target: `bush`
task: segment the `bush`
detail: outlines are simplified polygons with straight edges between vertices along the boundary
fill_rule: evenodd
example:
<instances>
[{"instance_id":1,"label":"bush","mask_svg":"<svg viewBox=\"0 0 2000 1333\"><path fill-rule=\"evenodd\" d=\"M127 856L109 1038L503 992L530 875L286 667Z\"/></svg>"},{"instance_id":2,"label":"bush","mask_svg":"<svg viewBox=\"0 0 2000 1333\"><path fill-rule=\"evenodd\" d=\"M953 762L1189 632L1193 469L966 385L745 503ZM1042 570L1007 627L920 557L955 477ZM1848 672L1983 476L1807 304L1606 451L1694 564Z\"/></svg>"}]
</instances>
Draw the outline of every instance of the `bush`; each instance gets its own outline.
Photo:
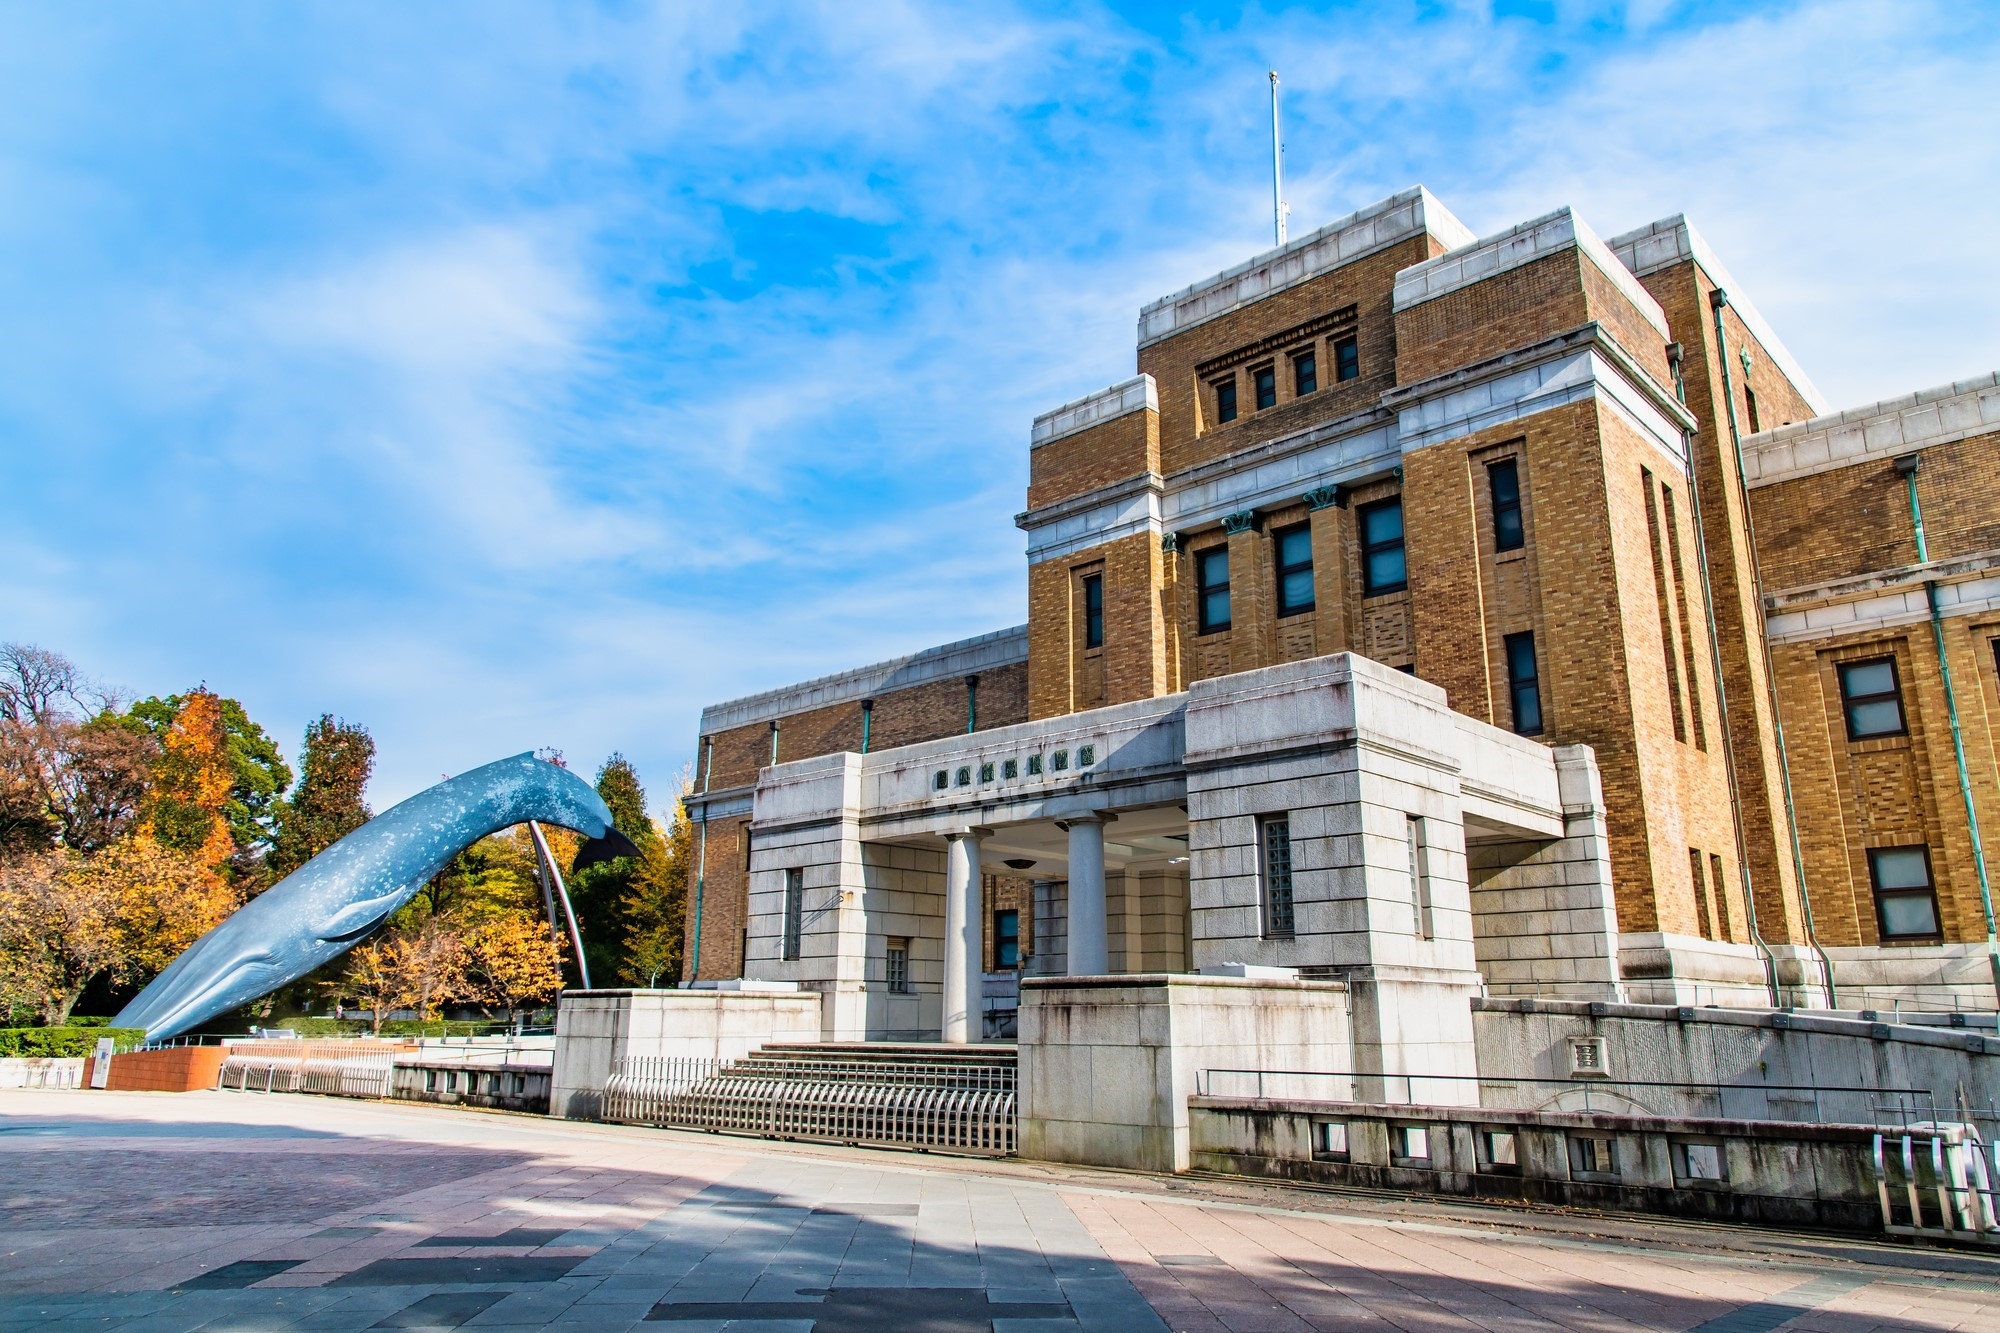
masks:
<instances>
[{"instance_id":1,"label":"bush","mask_svg":"<svg viewBox=\"0 0 2000 1333\"><path fill-rule=\"evenodd\" d=\"M58 1027L0 1028L0 1057L57 1058L72 1058L93 1055L99 1038L110 1037L115 1040L119 1051L133 1050L144 1043L144 1030L94 1025L70 1025Z\"/></svg>"}]
</instances>

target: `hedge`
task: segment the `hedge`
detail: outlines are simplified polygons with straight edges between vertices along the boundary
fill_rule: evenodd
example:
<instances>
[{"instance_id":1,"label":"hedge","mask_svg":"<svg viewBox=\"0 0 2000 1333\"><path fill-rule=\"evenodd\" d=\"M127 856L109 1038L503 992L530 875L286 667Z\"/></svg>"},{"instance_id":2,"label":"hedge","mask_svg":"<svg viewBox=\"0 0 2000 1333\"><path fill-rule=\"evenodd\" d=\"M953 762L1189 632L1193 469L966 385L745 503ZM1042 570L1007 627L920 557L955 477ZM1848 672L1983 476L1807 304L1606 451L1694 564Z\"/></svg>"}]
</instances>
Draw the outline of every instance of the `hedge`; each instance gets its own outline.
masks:
<instances>
[{"instance_id":1,"label":"hedge","mask_svg":"<svg viewBox=\"0 0 2000 1333\"><path fill-rule=\"evenodd\" d=\"M144 1044L145 1032L141 1029L70 1025L57 1027L0 1028L0 1057L59 1058L81 1057L94 1054L99 1038L112 1037L120 1051L130 1050Z\"/></svg>"}]
</instances>

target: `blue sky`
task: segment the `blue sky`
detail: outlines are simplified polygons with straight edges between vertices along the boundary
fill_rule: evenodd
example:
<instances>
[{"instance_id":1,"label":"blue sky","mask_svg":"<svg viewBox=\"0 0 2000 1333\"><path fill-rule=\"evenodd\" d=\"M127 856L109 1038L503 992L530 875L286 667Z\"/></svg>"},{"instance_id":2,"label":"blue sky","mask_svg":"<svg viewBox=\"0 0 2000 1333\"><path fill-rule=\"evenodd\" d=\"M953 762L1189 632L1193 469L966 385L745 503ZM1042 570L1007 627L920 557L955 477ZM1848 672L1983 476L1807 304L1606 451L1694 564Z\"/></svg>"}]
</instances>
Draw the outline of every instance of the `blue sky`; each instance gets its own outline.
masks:
<instances>
[{"instance_id":1,"label":"blue sky","mask_svg":"<svg viewBox=\"0 0 2000 1333\"><path fill-rule=\"evenodd\" d=\"M368 725L380 741L377 807L500 754L554 744L584 770L622 749L662 795L710 702L1023 620L1022 505L1031 416L1131 373L1137 307L1269 245L1266 68L1285 79L1288 183L1295 233L1419 182L1483 234L1568 202L1602 235L1686 210L1834 403L1844 407L2000 368L2000 10L1985 4L1438 3L1169 8L1151 4L480 4L7 4L0 26L0 637L61 649L105 681L144 695L204 682L241 699L292 754L305 722L325 710Z\"/></svg>"}]
</instances>

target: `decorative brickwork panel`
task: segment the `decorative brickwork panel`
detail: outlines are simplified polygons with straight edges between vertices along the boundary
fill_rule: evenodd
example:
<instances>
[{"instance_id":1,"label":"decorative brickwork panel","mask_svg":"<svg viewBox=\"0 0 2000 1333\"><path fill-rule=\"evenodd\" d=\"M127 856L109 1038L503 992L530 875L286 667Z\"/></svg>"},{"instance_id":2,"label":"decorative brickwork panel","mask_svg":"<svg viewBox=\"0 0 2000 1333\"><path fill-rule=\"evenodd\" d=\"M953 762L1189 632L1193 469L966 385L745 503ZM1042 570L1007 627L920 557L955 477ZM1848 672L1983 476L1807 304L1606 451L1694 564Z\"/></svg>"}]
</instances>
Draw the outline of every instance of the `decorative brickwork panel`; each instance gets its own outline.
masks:
<instances>
[{"instance_id":1,"label":"decorative brickwork panel","mask_svg":"<svg viewBox=\"0 0 2000 1333\"><path fill-rule=\"evenodd\" d=\"M1579 270L1587 266L1573 248L1507 270L1466 287L1406 309L1396 314L1397 381L1412 384L1578 327L1592 319Z\"/></svg>"}]
</instances>

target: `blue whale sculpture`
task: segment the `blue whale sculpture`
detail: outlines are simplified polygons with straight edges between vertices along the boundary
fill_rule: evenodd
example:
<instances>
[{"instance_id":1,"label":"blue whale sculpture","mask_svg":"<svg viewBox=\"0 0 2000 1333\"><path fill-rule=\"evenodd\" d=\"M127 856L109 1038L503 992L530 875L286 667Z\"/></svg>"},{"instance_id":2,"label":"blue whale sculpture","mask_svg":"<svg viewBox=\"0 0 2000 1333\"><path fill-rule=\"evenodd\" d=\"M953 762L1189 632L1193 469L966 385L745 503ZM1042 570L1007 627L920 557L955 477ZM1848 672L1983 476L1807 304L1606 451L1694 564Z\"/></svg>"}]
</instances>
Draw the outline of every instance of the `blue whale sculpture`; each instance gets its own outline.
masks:
<instances>
[{"instance_id":1,"label":"blue whale sculpture","mask_svg":"<svg viewBox=\"0 0 2000 1333\"><path fill-rule=\"evenodd\" d=\"M532 820L568 828L588 836L573 868L637 851L613 825L611 812L591 786L573 773L523 752L451 778L392 807L336 842L200 938L168 966L113 1021L115 1026L145 1029L149 1042L165 1039L250 1002L308 974L363 941L465 848L493 832Z\"/></svg>"}]
</instances>

